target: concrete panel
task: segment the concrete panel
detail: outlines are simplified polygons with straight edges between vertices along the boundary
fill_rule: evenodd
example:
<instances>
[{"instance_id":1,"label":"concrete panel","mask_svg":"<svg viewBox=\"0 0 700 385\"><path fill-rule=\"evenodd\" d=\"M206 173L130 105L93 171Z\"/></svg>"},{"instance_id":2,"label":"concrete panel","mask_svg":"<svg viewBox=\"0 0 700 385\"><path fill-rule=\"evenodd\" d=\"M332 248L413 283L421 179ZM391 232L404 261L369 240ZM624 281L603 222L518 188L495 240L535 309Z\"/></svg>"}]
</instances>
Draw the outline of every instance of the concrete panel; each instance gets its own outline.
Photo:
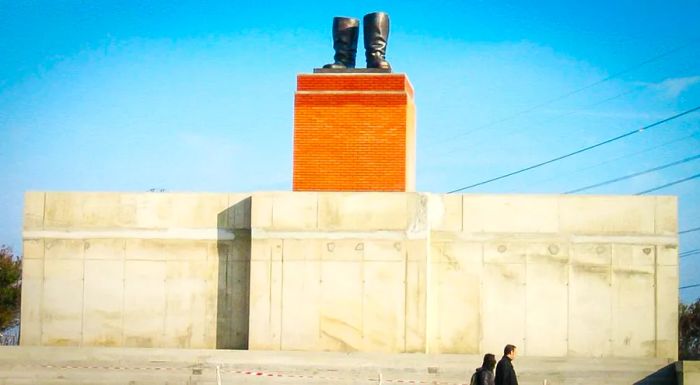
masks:
<instances>
[{"instance_id":1,"label":"concrete panel","mask_svg":"<svg viewBox=\"0 0 700 385\"><path fill-rule=\"evenodd\" d=\"M126 260L150 260L154 261L177 260L207 261L210 245L215 241L201 241L182 239L170 240L148 239L127 239L125 242L125 256Z\"/></svg>"},{"instance_id":2,"label":"concrete panel","mask_svg":"<svg viewBox=\"0 0 700 385\"><path fill-rule=\"evenodd\" d=\"M34 229L43 229L44 213L44 209L45 193L41 192L25 192L24 197L24 218L23 227L25 230Z\"/></svg>"},{"instance_id":3,"label":"concrete panel","mask_svg":"<svg viewBox=\"0 0 700 385\"><path fill-rule=\"evenodd\" d=\"M655 249L654 245L631 245L615 244L612 248L612 265L617 268L626 268L630 266L653 266L656 262Z\"/></svg>"},{"instance_id":4,"label":"concrete panel","mask_svg":"<svg viewBox=\"0 0 700 385\"><path fill-rule=\"evenodd\" d=\"M657 266L656 277L656 336L657 340L656 353L656 357L667 358L673 360L677 359L678 349L678 323L679 273L678 266Z\"/></svg>"},{"instance_id":5,"label":"concrete panel","mask_svg":"<svg viewBox=\"0 0 700 385\"><path fill-rule=\"evenodd\" d=\"M120 213L125 209L121 203L121 193L95 193L47 192L45 196L44 227L48 229L70 227L86 228L107 227L120 227L134 225L129 219Z\"/></svg>"},{"instance_id":6,"label":"concrete panel","mask_svg":"<svg viewBox=\"0 0 700 385\"><path fill-rule=\"evenodd\" d=\"M363 278L364 274L362 262L324 261L321 266L320 341L319 349L334 351L360 351L363 346Z\"/></svg>"},{"instance_id":7,"label":"concrete panel","mask_svg":"<svg viewBox=\"0 0 700 385\"><path fill-rule=\"evenodd\" d=\"M281 240L252 240L253 251L251 263L249 341L249 350L280 350L282 307L282 262L283 246ZM258 257L258 253L267 255Z\"/></svg>"},{"instance_id":8,"label":"concrete panel","mask_svg":"<svg viewBox=\"0 0 700 385\"><path fill-rule=\"evenodd\" d=\"M402 241L395 241L391 240L387 241L383 240L367 240L363 246L363 256L365 262L373 261L374 262L382 261L389 262L403 262L406 256L406 252Z\"/></svg>"},{"instance_id":9,"label":"concrete panel","mask_svg":"<svg viewBox=\"0 0 700 385\"><path fill-rule=\"evenodd\" d=\"M124 263L121 259L116 261L108 260L86 260L85 263L83 333L83 346L122 346L124 289Z\"/></svg>"},{"instance_id":10,"label":"concrete panel","mask_svg":"<svg viewBox=\"0 0 700 385\"><path fill-rule=\"evenodd\" d=\"M411 240L405 241L406 253L406 284L405 288L406 292L405 327L406 332L405 347L405 352L426 352L427 291L428 273L426 260L427 261L428 250L426 240L422 239L418 240Z\"/></svg>"},{"instance_id":11,"label":"concrete panel","mask_svg":"<svg viewBox=\"0 0 700 385\"><path fill-rule=\"evenodd\" d=\"M610 234L629 233L636 233L655 234L655 197L631 196L598 196L594 197L586 196L563 195L559 197L560 213L561 232L581 234L593 234L606 233Z\"/></svg>"},{"instance_id":12,"label":"concrete panel","mask_svg":"<svg viewBox=\"0 0 700 385\"><path fill-rule=\"evenodd\" d=\"M463 243L456 243L434 244L432 248L432 282L429 290L435 303L434 311L436 315L434 331L430 336L430 353L480 353L479 345L481 332L480 318L481 309L482 245L477 243Z\"/></svg>"},{"instance_id":13,"label":"concrete panel","mask_svg":"<svg viewBox=\"0 0 700 385\"><path fill-rule=\"evenodd\" d=\"M677 266L679 262L678 249L678 244L664 244L662 245L656 245L656 251L657 265L666 266Z\"/></svg>"},{"instance_id":14,"label":"concrete panel","mask_svg":"<svg viewBox=\"0 0 700 385\"><path fill-rule=\"evenodd\" d=\"M407 209L411 196L416 194L404 193L318 193L318 202L319 228L329 230L359 230L363 231L374 230L402 230L407 228L409 223L409 213Z\"/></svg>"},{"instance_id":15,"label":"concrete panel","mask_svg":"<svg viewBox=\"0 0 700 385\"><path fill-rule=\"evenodd\" d=\"M405 287L404 283L406 267L405 262L403 260L388 262L364 262L362 310L362 323L363 351L378 352L400 352L404 351L405 329Z\"/></svg>"},{"instance_id":16,"label":"concrete panel","mask_svg":"<svg viewBox=\"0 0 700 385\"><path fill-rule=\"evenodd\" d=\"M229 194L205 193L151 193L147 194L121 194L120 204L127 214L122 214L126 222L131 223L134 228L187 228L192 229L217 228L219 213L229 208Z\"/></svg>"},{"instance_id":17,"label":"concrete panel","mask_svg":"<svg viewBox=\"0 0 700 385\"><path fill-rule=\"evenodd\" d=\"M285 240L285 263L283 267L284 286L282 292L282 301L281 350L301 350L314 351L319 346L320 330L321 268L320 260L311 258L305 259L306 254L302 253L293 259L287 259L289 245ZM313 240L308 243L318 243ZM295 243L303 243L299 241Z\"/></svg>"},{"instance_id":18,"label":"concrete panel","mask_svg":"<svg viewBox=\"0 0 700 385\"><path fill-rule=\"evenodd\" d=\"M571 266L569 281L569 315L568 319L569 329L569 355L583 357L598 357L609 356L612 352L611 348L612 330L612 304L611 281L611 266L595 265L575 265Z\"/></svg>"},{"instance_id":19,"label":"concrete panel","mask_svg":"<svg viewBox=\"0 0 700 385\"><path fill-rule=\"evenodd\" d=\"M647 265L640 266L636 265L629 266L617 266L613 268L612 283L613 326L612 331L612 352L613 356L630 357L654 357L656 348L655 337L655 284L654 267Z\"/></svg>"},{"instance_id":20,"label":"concrete panel","mask_svg":"<svg viewBox=\"0 0 700 385\"><path fill-rule=\"evenodd\" d=\"M285 230L289 229L300 230L311 230L317 228L318 217L317 213L318 205L318 198L317 193L311 192L292 192L284 193L280 192L273 196L272 223L272 227L276 230Z\"/></svg>"},{"instance_id":21,"label":"concrete panel","mask_svg":"<svg viewBox=\"0 0 700 385\"><path fill-rule=\"evenodd\" d=\"M281 261L283 253L283 244L282 240L276 239L253 239L251 242L251 261Z\"/></svg>"},{"instance_id":22,"label":"concrete panel","mask_svg":"<svg viewBox=\"0 0 700 385\"><path fill-rule=\"evenodd\" d=\"M139 261L164 261L169 259L167 248L173 240L131 239L125 239L125 250L124 255L126 260Z\"/></svg>"},{"instance_id":23,"label":"concrete panel","mask_svg":"<svg viewBox=\"0 0 700 385\"><path fill-rule=\"evenodd\" d=\"M68 346L76 346L81 345L83 320L83 297L84 293L83 282L83 260L46 260L44 266L44 287L42 293L42 338L41 343L45 345Z\"/></svg>"},{"instance_id":24,"label":"concrete panel","mask_svg":"<svg viewBox=\"0 0 700 385\"><path fill-rule=\"evenodd\" d=\"M573 264L599 265L610 266L612 262L612 246L609 244L575 244L572 246L571 259Z\"/></svg>"},{"instance_id":25,"label":"concrete panel","mask_svg":"<svg viewBox=\"0 0 700 385\"><path fill-rule=\"evenodd\" d=\"M678 214L677 197L673 196L655 196L655 233L661 235L677 235L678 231L678 222L677 218Z\"/></svg>"},{"instance_id":26,"label":"concrete panel","mask_svg":"<svg viewBox=\"0 0 700 385\"><path fill-rule=\"evenodd\" d=\"M516 232L533 233L555 233L559 231L558 216L558 201L551 196L525 195L463 195L463 232L485 232L508 233Z\"/></svg>"},{"instance_id":27,"label":"concrete panel","mask_svg":"<svg viewBox=\"0 0 700 385\"><path fill-rule=\"evenodd\" d=\"M524 287L526 276L525 264L504 264L486 263L484 267L482 286L482 332L481 351L492 351L496 353L507 344L525 346L526 304L526 291Z\"/></svg>"},{"instance_id":28,"label":"concrete panel","mask_svg":"<svg viewBox=\"0 0 700 385\"><path fill-rule=\"evenodd\" d=\"M45 247L44 256L46 260L63 259L67 259L82 260L84 257L84 243L82 240L64 239L47 239L45 242Z\"/></svg>"},{"instance_id":29,"label":"concrete panel","mask_svg":"<svg viewBox=\"0 0 700 385\"><path fill-rule=\"evenodd\" d=\"M217 348L240 349L248 349L248 344L250 285L250 261L230 261L227 267L227 282L226 286L227 298L227 306L220 311L226 314L217 314L218 320L224 323L217 323L217 341L219 337L219 333L228 333L226 345L217 344Z\"/></svg>"},{"instance_id":30,"label":"concrete panel","mask_svg":"<svg viewBox=\"0 0 700 385\"><path fill-rule=\"evenodd\" d=\"M165 284L166 274L166 262L160 261L126 260L125 265L125 288L124 311L124 346L131 347L152 347L163 346L164 321L166 298Z\"/></svg>"},{"instance_id":31,"label":"concrete panel","mask_svg":"<svg viewBox=\"0 0 700 385\"><path fill-rule=\"evenodd\" d=\"M126 246L126 241L123 239L89 239L84 242L84 258L87 260L115 260L120 261L124 259Z\"/></svg>"},{"instance_id":32,"label":"concrete panel","mask_svg":"<svg viewBox=\"0 0 700 385\"><path fill-rule=\"evenodd\" d=\"M44 239L25 239L23 242L23 250L22 260L35 259L44 259L45 247L45 243Z\"/></svg>"},{"instance_id":33,"label":"concrete panel","mask_svg":"<svg viewBox=\"0 0 700 385\"><path fill-rule=\"evenodd\" d=\"M251 229L251 212L252 198L250 194L229 194L228 202L229 208L233 208L233 210L228 210L231 216L228 219L225 227L228 227L236 229Z\"/></svg>"},{"instance_id":34,"label":"concrete panel","mask_svg":"<svg viewBox=\"0 0 700 385\"><path fill-rule=\"evenodd\" d=\"M463 209L462 205L463 195L447 195L429 194L428 213L430 217L430 226L433 231L439 231L462 232L462 217Z\"/></svg>"},{"instance_id":35,"label":"concrete panel","mask_svg":"<svg viewBox=\"0 0 700 385\"><path fill-rule=\"evenodd\" d=\"M528 253L528 244L523 242L497 241L499 242L489 242L484 244L483 249L483 259L485 263L508 264L524 264L526 261L526 257Z\"/></svg>"},{"instance_id":36,"label":"concrete panel","mask_svg":"<svg viewBox=\"0 0 700 385\"><path fill-rule=\"evenodd\" d=\"M285 262L290 261L312 261L319 262L322 258L322 254L327 242L316 239L285 239L283 242L283 259Z\"/></svg>"},{"instance_id":37,"label":"concrete panel","mask_svg":"<svg viewBox=\"0 0 700 385\"><path fill-rule=\"evenodd\" d=\"M273 193L257 193L252 196L251 205L251 228L272 228L273 218Z\"/></svg>"},{"instance_id":38,"label":"concrete panel","mask_svg":"<svg viewBox=\"0 0 700 385\"><path fill-rule=\"evenodd\" d=\"M209 261L216 259L218 266L218 282L208 282L208 293L216 293L215 304L207 309L208 313L216 309L216 347L220 349L248 349L249 302L250 298L250 260L251 246L250 235L246 237L239 237L234 241L219 241L214 249L210 246L208 254Z\"/></svg>"},{"instance_id":39,"label":"concrete panel","mask_svg":"<svg viewBox=\"0 0 700 385\"><path fill-rule=\"evenodd\" d=\"M44 264L44 260L28 259L22 259L22 281L21 294L22 298L21 305L21 330L21 343L23 346L30 345L41 345L41 330L43 286Z\"/></svg>"},{"instance_id":40,"label":"concrete panel","mask_svg":"<svg viewBox=\"0 0 700 385\"><path fill-rule=\"evenodd\" d=\"M165 304L163 346L182 348L216 348L215 334L208 332L216 328L215 319L205 317L211 309L207 309L207 298L215 294L208 291L206 281L196 278L167 278L165 285Z\"/></svg>"},{"instance_id":41,"label":"concrete panel","mask_svg":"<svg viewBox=\"0 0 700 385\"><path fill-rule=\"evenodd\" d=\"M199 280L203 282L216 282L218 278L218 259L205 259L207 258L198 261L190 260L169 260L165 262L166 266L166 279L192 279Z\"/></svg>"},{"instance_id":42,"label":"concrete panel","mask_svg":"<svg viewBox=\"0 0 700 385\"><path fill-rule=\"evenodd\" d=\"M520 353L530 356L566 356L568 348L568 278L569 268L567 264L554 259L547 263L527 263L526 301L527 305L526 314L526 342ZM528 259L541 260L542 254L535 257L528 257Z\"/></svg>"},{"instance_id":43,"label":"concrete panel","mask_svg":"<svg viewBox=\"0 0 700 385\"><path fill-rule=\"evenodd\" d=\"M356 239L341 239L337 240L326 240L325 245L321 245L321 257L323 261L334 261L357 262L363 262L365 251L364 253L365 242L362 240Z\"/></svg>"}]
</instances>

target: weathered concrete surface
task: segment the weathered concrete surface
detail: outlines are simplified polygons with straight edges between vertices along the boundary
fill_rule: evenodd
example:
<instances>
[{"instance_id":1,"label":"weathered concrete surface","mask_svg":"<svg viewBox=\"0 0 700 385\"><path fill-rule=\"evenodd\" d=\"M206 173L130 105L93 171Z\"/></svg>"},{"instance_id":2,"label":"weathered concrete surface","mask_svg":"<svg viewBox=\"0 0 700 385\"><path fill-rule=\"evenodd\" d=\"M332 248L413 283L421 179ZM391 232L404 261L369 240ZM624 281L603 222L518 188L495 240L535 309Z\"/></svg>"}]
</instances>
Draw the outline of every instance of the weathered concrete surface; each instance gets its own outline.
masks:
<instances>
[{"instance_id":1,"label":"weathered concrete surface","mask_svg":"<svg viewBox=\"0 0 700 385\"><path fill-rule=\"evenodd\" d=\"M445 385L467 384L469 376L481 362L481 356L449 354L436 355L408 354L315 352L241 351L185 349L86 348L51 347L0 347L0 384L169 384L387 384L403 382L434 383ZM514 364L521 385L541 385L545 379L552 385L594 384L623 385L665 385L675 383L675 372L667 360L650 358L559 358L524 357L515 359Z\"/></svg>"},{"instance_id":2,"label":"weathered concrete surface","mask_svg":"<svg viewBox=\"0 0 700 385\"><path fill-rule=\"evenodd\" d=\"M514 343L523 356L580 357L652 357L676 359L677 349L678 263L675 197L651 197L526 195L449 195L406 193L347 193L281 192L245 194L28 193L25 212L25 249L21 345L120 346L210 348L242 348L276 350L459 353L500 352L506 343Z\"/></svg>"},{"instance_id":3,"label":"weathered concrete surface","mask_svg":"<svg viewBox=\"0 0 700 385\"><path fill-rule=\"evenodd\" d=\"M675 369L678 381L677 384L680 385L687 385L700 384L700 361L679 361L675 363Z\"/></svg>"},{"instance_id":4,"label":"weathered concrete surface","mask_svg":"<svg viewBox=\"0 0 700 385\"><path fill-rule=\"evenodd\" d=\"M248 297L250 254L250 194L50 193L27 193L25 207L21 345L172 347L205 348L243 348L247 347Z\"/></svg>"},{"instance_id":5,"label":"weathered concrete surface","mask_svg":"<svg viewBox=\"0 0 700 385\"><path fill-rule=\"evenodd\" d=\"M251 316L250 343L251 349L455 353L499 352L506 343L518 345L523 356L615 357L660 357L674 359L677 353L677 251L675 199L668 197L449 195L401 193L272 193L253 195Z\"/></svg>"}]
</instances>

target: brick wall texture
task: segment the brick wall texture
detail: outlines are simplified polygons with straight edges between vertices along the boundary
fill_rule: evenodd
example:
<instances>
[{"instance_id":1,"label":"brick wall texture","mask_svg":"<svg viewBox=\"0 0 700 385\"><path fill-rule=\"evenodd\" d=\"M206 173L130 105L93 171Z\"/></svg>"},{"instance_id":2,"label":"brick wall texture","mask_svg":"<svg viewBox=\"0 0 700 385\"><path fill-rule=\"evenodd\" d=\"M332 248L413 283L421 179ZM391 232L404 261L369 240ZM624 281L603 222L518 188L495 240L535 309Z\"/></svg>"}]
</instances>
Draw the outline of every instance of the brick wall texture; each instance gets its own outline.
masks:
<instances>
[{"instance_id":1,"label":"brick wall texture","mask_svg":"<svg viewBox=\"0 0 700 385\"><path fill-rule=\"evenodd\" d=\"M295 95L293 181L293 191L415 191L415 109L412 87L405 74L344 74L299 74L297 80L297 91Z\"/></svg>"}]
</instances>

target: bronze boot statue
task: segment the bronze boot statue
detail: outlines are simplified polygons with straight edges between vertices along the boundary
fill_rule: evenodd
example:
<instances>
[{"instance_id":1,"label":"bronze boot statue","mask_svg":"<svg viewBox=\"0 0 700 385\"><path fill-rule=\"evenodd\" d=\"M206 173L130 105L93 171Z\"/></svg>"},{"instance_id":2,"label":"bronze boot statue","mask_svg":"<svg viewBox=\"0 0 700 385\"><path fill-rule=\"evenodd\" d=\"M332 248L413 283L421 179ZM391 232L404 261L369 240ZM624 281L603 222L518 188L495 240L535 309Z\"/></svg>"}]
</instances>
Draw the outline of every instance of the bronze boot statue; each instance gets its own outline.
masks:
<instances>
[{"instance_id":1,"label":"bronze boot statue","mask_svg":"<svg viewBox=\"0 0 700 385\"><path fill-rule=\"evenodd\" d=\"M363 24L364 44L366 52L366 56L367 68L374 68L391 70L391 66L385 59L387 45L389 33L389 15L383 12L376 12L365 15L363 19Z\"/></svg>"},{"instance_id":2,"label":"bronze boot statue","mask_svg":"<svg viewBox=\"0 0 700 385\"><path fill-rule=\"evenodd\" d=\"M335 17L333 20L333 45L335 52L334 58L335 62L331 64L324 65L323 68L338 69L355 68L355 62L359 31L359 19L340 17Z\"/></svg>"}]
</instances>

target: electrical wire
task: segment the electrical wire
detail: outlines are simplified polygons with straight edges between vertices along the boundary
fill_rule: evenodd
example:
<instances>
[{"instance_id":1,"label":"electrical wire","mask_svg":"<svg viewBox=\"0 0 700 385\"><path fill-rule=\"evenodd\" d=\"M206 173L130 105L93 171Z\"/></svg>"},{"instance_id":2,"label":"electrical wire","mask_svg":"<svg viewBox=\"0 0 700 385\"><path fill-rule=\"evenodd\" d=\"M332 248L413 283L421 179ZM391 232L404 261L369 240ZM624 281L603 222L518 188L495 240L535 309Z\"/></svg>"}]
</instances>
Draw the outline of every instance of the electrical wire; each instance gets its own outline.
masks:
<instances>
[{"instance_id":1,"label":"electrical wire","mask_svg":"<svg viewBox=\"0 0 700 385\"><path fill-rule=\"evenodd\" d=\"M698 155L692 156L684 159L653 168L609 180L595 184L583 187L565 192L564 194L569 194L573 193L587 190L593 188L598 187L617 182L635 177L641 175L660 170L680 164L684 163L700 158L700 154Z\"/></svg>"},{"instance_id":2,"label":"electrical wire","mask_svg":"<svg viewBox=\"0 0 700 385\"><path fill-rule=\"evenodd\" d=\"M678 289L682 289L680 290L690 288L696 287L699 287L700 285L700 284L695 284L693 285L683 286Z\"/></svg>"},{"instance_id":3,"label":"electrical wire","mask_svg":"<svg viewBox=\"0 0 700 385\"><path fill-rule=\"evenodd\" d=\"M646 193L655 191L681 183L700 177L700 173L692 176L678 180L659 186L654 188L637 193L634 195L641 195L646 194Z\"/></svg>"},{"instance_id":4,"label":"electrical wire","mask_svg":"<svg viewBox=\"0 0 700 385\"><path fill-rule=\"evenodd\" d=\"M595 164L581 168L571 171L566 174L562 174L556 175L543 179L534 182L538 184L562 178L571 174L577 173L598 167L607 164L638 155L679 142L690 138L700 133L700 131L692 133L689 135L679 138L654 146L638 151L630 153Z\"/></svg>"},{"instance_id":5,"label":"electrical wire","mask_svg":"<svg viewBox=\"0 0 700 385\"><path fill-rule=\"evenodd\" d=\"M563 94L521 111L515 113L498 120L487 123L472 130L434 142L428 145L429 146L454 140L455 139L484 129L503 122L508 121L520 116L531 112L542 107L567 98L576 94L604 83L637 69L645 65L659 60L665 57L694 44L695 40L692 41L652 57L602 79Z\"/></svg>"},{"instance_id":6,"label":"electrical wire","mask_svg":"<svg viewBox=\"0 0 700 385\"><path fill-rule=\"evenodd\" d=\"M555 162L569 157L604 145L644 131L654 127L678 118L696 111L700 110L700 106L698 106L643 127L604 141L555 158L503 175L470 185L447 192L449 193L454 193L482 185L521 173L527 171Z\"/></svg>"},{"instance_id":7,"label":"electrical wire","mask_svg":"<svg viewBox=\"0 0 700 385\"><path fill-rule=\"evenodd\" d=\"M696 228L687 229L679 232L679 234L683 234L698 231L700 231L700 227L696 227Z\"/></svg>"}]
</instances>

